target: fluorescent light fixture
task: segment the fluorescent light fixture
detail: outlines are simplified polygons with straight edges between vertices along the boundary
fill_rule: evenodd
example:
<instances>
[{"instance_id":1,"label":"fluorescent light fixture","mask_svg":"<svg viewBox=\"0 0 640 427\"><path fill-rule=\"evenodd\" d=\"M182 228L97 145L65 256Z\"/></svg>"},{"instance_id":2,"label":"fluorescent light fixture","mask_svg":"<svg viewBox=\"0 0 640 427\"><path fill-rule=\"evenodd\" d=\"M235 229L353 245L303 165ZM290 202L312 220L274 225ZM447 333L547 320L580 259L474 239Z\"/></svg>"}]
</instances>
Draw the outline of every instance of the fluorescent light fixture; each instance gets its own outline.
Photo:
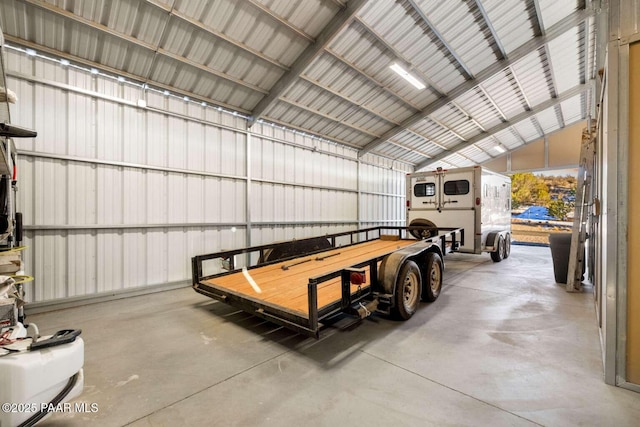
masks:
<instances>
[{"instance_id":1,"label":"fluorescent light fixture","mask_svg":"<svg viewBox=\"0 0 640 427\"><path fill-rule=\"evenodd\" d=\"M27 48L26 50L25 48L25 53L30 56L34 56L36 55L36 51L33 49Z\"/></svg>"},{"instance_id":2,"label":"fluorescent light fixture","mask_svg":"<svg viewBox=\"0 0 640 427\"><path fill-rule=\"evenodd\" d=\"M121 76L118 76L117 80L120 82L125 82L125 78Z\"/></svg>"},{"instance_id":3,"label":"fluorescent light fixture","mask_svg":"<svg viewBox=\"0 0 640 427\"><path fill-rule=\"evenodd\" d=\"M99 70L95 68L91 68L90 72L95 75L99 74Z\"/></svg>"},{"instance_id":4,"label":"fluorescent light fixture","mask_svg":"<svg viewBox=\"0 0 640 427\"><path fill-rule=\"evenodd\" d=\"M66 66L70 65L70 62L66 59L60 59L60 64L64 66Z\"/></svg>"},{"instance_id":5,"label":"fluorescent light fixture","mask_svg":"<svg viewBox=\"0 0 640 427\"><path fill-rule=\"evenodd\" d=\"M502 146L498 145L494 146L493 149L499 153L505 153L506 151Z\"/></svg>"},{"instance_id":6,"label":"fluorescent light fixture","mask_svg":"<svg viewBox=\"0 0 640 427\"><path fill-rule=\"evenodd\" d=\"M390 67L391 69L410 83L415 87L420 90L425 89L426 85L403 68L403 67L396 63L393 63Z\"/></svg>"},{"instance_id":7,"label":"fluorescent light fixture","mask_svg":"<svg viewBox=\"0 0 640 427\"><path fill-rule=\"evenodd\" d=\"M184 96L183 99L184 101L188 101L191 99L187 96Z\"/></svg>"}]
</instances>

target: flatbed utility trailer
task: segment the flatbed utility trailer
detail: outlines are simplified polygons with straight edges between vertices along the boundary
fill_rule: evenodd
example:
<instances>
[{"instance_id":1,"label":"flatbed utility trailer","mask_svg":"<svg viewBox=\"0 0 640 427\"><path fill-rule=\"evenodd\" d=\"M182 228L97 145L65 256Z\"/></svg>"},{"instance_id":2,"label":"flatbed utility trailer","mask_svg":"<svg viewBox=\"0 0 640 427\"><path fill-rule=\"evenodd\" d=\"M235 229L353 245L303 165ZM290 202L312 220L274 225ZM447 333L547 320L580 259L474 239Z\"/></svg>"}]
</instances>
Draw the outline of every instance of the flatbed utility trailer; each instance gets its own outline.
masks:
<instances>
[{"instance_id":1,"label":"flatbed utility trailer","mask_svg":"<svg viewBox=\"0 0 640 427\"><path fill-rule=\"evenodd\" d=\"M464 231L460 229L439 229L437 235L424 239L417 239L411 235L412 227L375 227L313 238L220 252L192 257L192 285L195 291L302 334L318 338L324 320L343 312L363 318L376 311L406 320L414 314L420 301L435 301L440 294L444 267L443 256L464 244Z\"/></svg>"}]
</instances>

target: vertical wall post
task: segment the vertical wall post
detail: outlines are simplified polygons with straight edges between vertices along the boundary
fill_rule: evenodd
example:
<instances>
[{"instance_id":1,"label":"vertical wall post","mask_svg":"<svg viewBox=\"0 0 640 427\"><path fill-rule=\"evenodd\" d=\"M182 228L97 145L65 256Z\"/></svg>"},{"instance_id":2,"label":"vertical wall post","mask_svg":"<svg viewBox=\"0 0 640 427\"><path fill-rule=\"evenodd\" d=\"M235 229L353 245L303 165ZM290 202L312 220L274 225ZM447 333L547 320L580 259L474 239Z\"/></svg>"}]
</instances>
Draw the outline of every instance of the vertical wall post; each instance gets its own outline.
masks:
<instances>
[{"instance_id":1,"label":"vertical wall post","mask_svg":"<svg viewBox=\"0 0 640 427\"><path fill-rule=\"evenodd\" d=\"M246 178L245 205L246 235L246 247L251 247L252 243L251 232L252 234L251 200L251 188L252 184L251 175L251 140L252 132L247 130L246 137L246 150L245 154L246 162L246 172L245 170ZM249 265L249 260L247 260L247 265Z\"/></svg>"}]
</instances>

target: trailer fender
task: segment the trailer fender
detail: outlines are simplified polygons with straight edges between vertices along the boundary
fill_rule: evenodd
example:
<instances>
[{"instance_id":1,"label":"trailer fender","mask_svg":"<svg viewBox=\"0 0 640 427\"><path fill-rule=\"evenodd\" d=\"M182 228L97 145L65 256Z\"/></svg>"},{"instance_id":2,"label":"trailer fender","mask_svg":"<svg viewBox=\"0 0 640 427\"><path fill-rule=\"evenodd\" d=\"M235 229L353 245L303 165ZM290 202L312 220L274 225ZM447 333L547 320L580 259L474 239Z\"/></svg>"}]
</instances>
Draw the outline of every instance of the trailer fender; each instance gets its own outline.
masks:
<instances>
[{"instance_id":1,"label":"trailer fender","mask_svg":"<svg viewBox=\"0 0 640 427\"><path fill-rule=\"evenodd\" d=\"M380 287L388 294L394 295L397 282L402 267L407 260L415 260L421 271L422 277L426 277L427 272L426 253L431 252L436 252L442 258L443 254L438 245L429 240L425 240L417 244L397 251L390 254L384 258L379 268L378 277Z\"/></svg>"},{"instance_id":2,"label":"trailer fender","mask_svg":"<svg viewBox=\"0 0 640 427\"><path fill-rule=\"evenodd\" d=\"M506 230L501 231L492 232L487 235L485 246L485 250L490 252L494 252L497 248L498 240L501 235L505 240L509 237L510 233Z\"/></svg>"}]
</instances>

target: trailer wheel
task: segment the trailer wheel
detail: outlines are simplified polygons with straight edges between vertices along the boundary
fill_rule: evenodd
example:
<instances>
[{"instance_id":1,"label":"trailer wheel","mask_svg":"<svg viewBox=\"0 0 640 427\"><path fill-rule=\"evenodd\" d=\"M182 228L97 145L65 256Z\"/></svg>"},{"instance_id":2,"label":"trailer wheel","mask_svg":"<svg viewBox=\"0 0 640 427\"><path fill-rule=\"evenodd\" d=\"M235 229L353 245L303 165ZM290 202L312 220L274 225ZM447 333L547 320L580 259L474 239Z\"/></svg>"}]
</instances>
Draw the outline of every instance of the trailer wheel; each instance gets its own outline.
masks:
<instances>
[{"instance_id":1,"label":"trailer wheel","mask_svg":"<svg viewBox=\"0 0 640 427\"><path fill-rule=\"evenodd\" d=\"M504 258L505 248L505 240L501 234L498 238L498 243L497 247L495 251L490 253L491 255L491 259L495 262L499 262Z\"/></svg>"},{"instance_id":2,"label":"trailer wheel","mask_svg":"<svg viewBox=\"0 0 640 427\"><path fill-rule=\"evenodd\" d=\"M510 254L511 242L511 237L509 233L506 234L504 249L504 252L503 259L507 259L508 258Z\"/></svg>"},{"instance_id":3,"label":"trailer wheel","mask_svg":"<svg viewBox=\"0 0 640 427\"><path fill-rule=\"evenodd\" d=\"M422 284L422 279L419 267L414 261L409 260L404 263L400 271L396 285L394 294L395 306L392 311L394 317L401 320L408 320L416 311L419 303Z\"/></svg>"},{"instance_id":4,"label":"trailer wheel","mask_svg":"<svg viewBox=\"0 0 640 427\"><path fill-rule=\"evenodd\" d=\"M443 277L443 264L441 256L434 252L429 252L427 255L427 277L425 277L424 285L424 289L422 293L422 301L433 302L438 298L442 287Z\"/></svg>"}]
</instances>

